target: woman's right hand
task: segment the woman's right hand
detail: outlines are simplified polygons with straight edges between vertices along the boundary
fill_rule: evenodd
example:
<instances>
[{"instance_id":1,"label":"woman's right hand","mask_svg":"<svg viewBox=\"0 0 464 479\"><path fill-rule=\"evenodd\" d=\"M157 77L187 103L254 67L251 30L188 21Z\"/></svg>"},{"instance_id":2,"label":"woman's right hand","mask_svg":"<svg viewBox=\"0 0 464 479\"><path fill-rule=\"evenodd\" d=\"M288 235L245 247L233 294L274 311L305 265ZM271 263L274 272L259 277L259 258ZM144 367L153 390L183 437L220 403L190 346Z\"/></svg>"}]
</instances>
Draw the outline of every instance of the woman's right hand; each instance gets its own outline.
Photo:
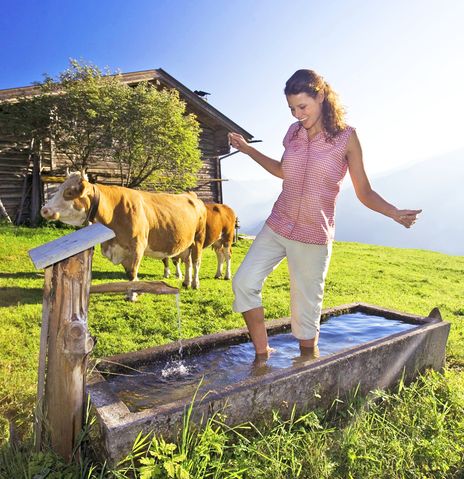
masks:
<instances>
[{"instance_id":1,"label":"woman's right hand","mask_svg":"<svg viewBox=\"0 0 464 479\"><path fill-rule=\"evenodd\" d=\"M238 150L243 153L247 153L250 147L246 140L243 137L243 136L237 133L232 133L232 132L228 134L228 136L229 142L232 147L237 149Z\"/></svg>"},{"instance_id":2,"label":"woman's right hand","mask_svg":"<svg viewBox=\"0 0 464 479\"><path fill-rule=\"evenodd\" d=\"M279 178L283 179L283 172L281 162L272 159L261 153L247 142L242 135L232 132L228 134L229 141L232 147L245 154L255 161L266 170L275 176Z\"/></svg>"}]
</instances>

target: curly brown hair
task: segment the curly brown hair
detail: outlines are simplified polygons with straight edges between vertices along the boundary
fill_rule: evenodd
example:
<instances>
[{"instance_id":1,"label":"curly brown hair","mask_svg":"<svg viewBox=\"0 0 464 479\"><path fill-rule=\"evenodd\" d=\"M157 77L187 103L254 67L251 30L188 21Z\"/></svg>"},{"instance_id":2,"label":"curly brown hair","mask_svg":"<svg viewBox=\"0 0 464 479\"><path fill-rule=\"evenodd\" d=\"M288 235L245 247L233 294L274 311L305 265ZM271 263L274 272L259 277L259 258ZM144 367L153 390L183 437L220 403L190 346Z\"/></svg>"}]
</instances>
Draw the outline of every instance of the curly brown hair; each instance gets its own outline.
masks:
<instances>
[{"instance_id":1,"label":"curly brown hair","mask_svg":"<svg viewBox=\"0 0 464 479\"><path fill-rule=\"evenodd\" d=\"M338 95L326 81L318 74L315 71L307 69L298 70L287 80L284 91L285 95L294 95L302 93L306 93L314 99L322 89L324 93L324 98L322 106L322 122L327 141L331 141L346 127L345 118L345 110L341 104Z\"/></svg>"}]
</instances>

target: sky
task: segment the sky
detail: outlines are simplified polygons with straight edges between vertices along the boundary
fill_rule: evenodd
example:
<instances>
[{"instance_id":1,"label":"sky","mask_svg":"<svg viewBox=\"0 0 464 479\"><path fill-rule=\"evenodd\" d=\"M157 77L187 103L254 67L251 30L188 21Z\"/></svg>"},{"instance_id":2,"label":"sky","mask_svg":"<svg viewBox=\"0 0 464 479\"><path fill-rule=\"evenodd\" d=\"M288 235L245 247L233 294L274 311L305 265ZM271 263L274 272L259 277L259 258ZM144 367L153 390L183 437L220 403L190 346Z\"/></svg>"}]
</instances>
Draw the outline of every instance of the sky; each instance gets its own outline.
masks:
<instances>
[{"instance_id":1,"label":"sky","mask_svg":"<svg viewBox=\"0 0 464 479\"><path fill-rule=\"evenodd\" d=\"M279 159L282 153L282 138L293 120L283 93L284 82L299 68L308 68L319 71L338 93L347 111L347 122L356 128L362 144L367 173L373 177L441 154L464 148L462 129L464 105L464 2L460 0L345 0L314 1L310 0L206 0L186 1L164 0L82 0L78 2L66 0L0 0L0 89L28 85L43 78L43 74L56 75L67 67L70 58L88 61L98 66L126 72L162 68L192 90L198 89L210 92L209 100L211 104L262 142L258 147L269 156ZM268 177L267 173L241 153L223 160L223 177L235 180L249 180Z\"/></svg>"}]
</instances>

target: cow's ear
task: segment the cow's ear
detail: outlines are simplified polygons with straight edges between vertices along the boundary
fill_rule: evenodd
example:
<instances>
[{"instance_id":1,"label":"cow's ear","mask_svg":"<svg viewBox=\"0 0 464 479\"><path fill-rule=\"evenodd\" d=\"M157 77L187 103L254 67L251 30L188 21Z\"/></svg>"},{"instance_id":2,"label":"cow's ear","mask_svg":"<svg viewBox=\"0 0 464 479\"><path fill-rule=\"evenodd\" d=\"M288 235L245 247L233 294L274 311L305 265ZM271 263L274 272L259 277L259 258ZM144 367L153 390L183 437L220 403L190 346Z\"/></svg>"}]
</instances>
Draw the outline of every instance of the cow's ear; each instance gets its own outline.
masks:
<instances>
[{"instance_id":1,"label":"cow's ear","mask_svg":"<svg viewBox=\"0 0 464 479\"><path fill-rule=\"evenodd\" d=\"M85 189L85 187L82 180L81 179L77 185L73 185L66 188L63 193L63 198L68 201L73 200L79 197L81 197Z\"/></svg>"}]
</instances>

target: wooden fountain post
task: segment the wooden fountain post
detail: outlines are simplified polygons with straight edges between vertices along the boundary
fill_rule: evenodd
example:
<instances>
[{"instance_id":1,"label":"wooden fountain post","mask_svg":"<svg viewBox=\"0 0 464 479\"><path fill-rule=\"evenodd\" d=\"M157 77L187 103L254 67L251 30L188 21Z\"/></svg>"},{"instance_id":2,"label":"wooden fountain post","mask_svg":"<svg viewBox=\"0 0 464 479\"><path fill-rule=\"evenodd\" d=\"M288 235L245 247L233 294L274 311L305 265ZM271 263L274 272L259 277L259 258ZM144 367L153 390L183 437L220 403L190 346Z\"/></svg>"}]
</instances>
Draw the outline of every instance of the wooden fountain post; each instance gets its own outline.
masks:
<instances>
[{"instance_id":1,"label":"wooden fountain post","mask_svg":"<svg viewBox=\"0 0 464 479\"><path fill-rule=\"evenodd\" d=\"M88 332L87 321L93 250L94 246L115 236L113 231L102 225L97 223L29 251L30 256L36 268L45 268L45 278L39 362L37 410L36 408L36 450L40 450L45 434L54 451L68 461L72 459L73 452L83 424L85 401L85 389L87 358L93 347L93 340Z\"/></svg>"}]
</instances>

